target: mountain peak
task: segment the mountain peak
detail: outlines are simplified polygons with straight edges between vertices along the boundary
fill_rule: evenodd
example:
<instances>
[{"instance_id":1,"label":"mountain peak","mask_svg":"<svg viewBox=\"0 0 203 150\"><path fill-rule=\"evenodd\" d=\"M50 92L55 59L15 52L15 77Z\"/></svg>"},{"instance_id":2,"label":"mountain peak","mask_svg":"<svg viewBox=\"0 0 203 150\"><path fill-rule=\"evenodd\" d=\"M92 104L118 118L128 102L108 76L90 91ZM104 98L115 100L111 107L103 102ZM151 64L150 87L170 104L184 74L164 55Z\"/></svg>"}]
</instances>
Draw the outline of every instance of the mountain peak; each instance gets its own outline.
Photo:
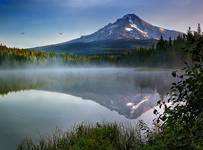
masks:
<instances>
[{"instance_id":1,"label":"mountain peak","mask_svg":"<svg viewBox=\"0 0 203 150\"><path fill-rule=\"evenodd\" d=\"M116 23L120 24L121 23L126 24L130 23L131 24L135 24L133 23L139 24L144 22L141 18L134 14L129 14L125 15L121 18L117 19Z\"/></svg>"},{"instance_id":2,"label":"mountain peak","mask_svg":"<svg viewBox=\"0 0 203 150\"><path fill-rule=\"evenodd\" d=\"M106 41L125 40L135 40L160 39L161 35L162 35L164 39L168 40L170 38L175 39L178 35L183 33L181 33L176 31L170 30L155 26L145 21L136 15L134 14L126 14L121 18L117 19L114 23L111 23L94 33L90 35L84 36L75 40L70 41L70 43L78 43L76 42L85 43L101 41Z\"/></svg>"},{"instance_id":3,"label":"mountain peak","mask_svg":"<svg viewBox=\"0 0 203 150\"><path fill-rule=\"evenodd\" d=\"M135 14L127 14L123 16L123 18L132 19L136 18L139 19L141 19Z\"/></svg>"},{"instance_id":4,"label":"mountain peak","mask_svg":"<svg viewBox=\"0 0 203 150\"><path fill-rule=\"evenodd\" d=\"M100 45L101 47L107 44L109 48L116 43L117 47L121 47L124 45L128 45L125 47L129 47L131 48L135 46L137 44L134 43L139 43L137 46L141 47L145 47L150 45L149 42L152 44L162 36L166 41L170 38L175 39L178 35L182 35L183 33L177 31L165 29L157 26L155 26L145 21L136 15L134 14L127 14L120 18L115 21L115 22L107 24L106 26L97 31L92 34L84 36L79 37L81 38L76 39L66 42L53 45L51 45L43 47L38 47L38 49L56 49L60 50L75 49L73 48L79 49L80 54L81 53L80 48L83 49L94 50L95 46L96 43ZM129 44L129 42L135 42L133 43L135 44ZM91 47L92 44L94 48ZM86 50L85 53L87 53Z\"/></svg>"},{"instance_id":5,"label":"mountain peak","mask_svg":"<svg viewBox=\"0 0 203 150\"><path fill-rule=\"evenodd\" d=\"M75 43L89 43L93 42L110 41L127 41L132 40L130 41L137 40L156 40L160 39L161 35L166 41L170 38L174 39L178 37L177 36L181 34L182 35L183 33L176 31L170 30L155 26L145 21L136 15L134 14L127 14L120 18L115 21L116 22L110 23L104 27L90 35L82 36L79 38L63 43L58 44L61 45Z\"/></svg>"}]
</instances>

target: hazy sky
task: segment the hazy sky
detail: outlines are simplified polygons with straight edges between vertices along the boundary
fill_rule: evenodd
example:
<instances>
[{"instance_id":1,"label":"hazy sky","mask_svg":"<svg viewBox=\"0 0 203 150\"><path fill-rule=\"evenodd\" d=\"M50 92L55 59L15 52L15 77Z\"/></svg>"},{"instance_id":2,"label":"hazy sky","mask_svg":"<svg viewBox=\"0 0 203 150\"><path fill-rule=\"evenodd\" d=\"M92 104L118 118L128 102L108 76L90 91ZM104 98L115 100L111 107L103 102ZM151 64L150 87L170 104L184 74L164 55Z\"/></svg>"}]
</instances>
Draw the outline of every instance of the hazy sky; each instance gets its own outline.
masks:
<instances>
[{"instance_id":1,"label":"hazy sky","mask_svg":"<svg viewBox=\"0 0 203 150\"><path fill-rule=\"evenodd\" d=\"M30 47L39 46L56 43L67 41L71 39L79 37L83 35L89 34L99 29L105 25L116 20L126 14L130 13L134 13L150 23L169 29L173 29L185 32L188 28L190 26L196 29L197 23L201 23L203 26L203 0L0 0L0 42L12 47Z\"/></svg>"}]
</instances>

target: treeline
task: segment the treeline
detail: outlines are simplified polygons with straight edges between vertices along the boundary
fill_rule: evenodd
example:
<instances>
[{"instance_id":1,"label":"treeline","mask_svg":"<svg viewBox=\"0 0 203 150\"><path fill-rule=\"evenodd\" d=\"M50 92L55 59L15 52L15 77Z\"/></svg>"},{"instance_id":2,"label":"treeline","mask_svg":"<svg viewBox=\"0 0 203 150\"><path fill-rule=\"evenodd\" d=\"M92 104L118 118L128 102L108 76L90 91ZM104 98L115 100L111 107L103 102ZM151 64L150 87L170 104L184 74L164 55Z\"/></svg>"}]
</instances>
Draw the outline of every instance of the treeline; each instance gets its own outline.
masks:
<instances>
[{"instance_id":1,"label":"treeline","mask_svg":"<svg viewBox=\"0 0 203 150\"><path fill-rule=\"evenodd\" d=\"M158 50L154 48L142 48L131 50L121 50L127 52L123 53L111 53L105 52L104 54L90 55L77 55L61 53L47 52L41 51L37 51L25 49L11 48L1 45L0 46L0 68L20 67L24 67L32 65L33 66L37 66L60 65L86 65L90 64L99 65L107 65L112 64L110 65L125 66L173 66L181 64L178 58L177 51L168 51Z\"/></svg>"},{"instance_id":2,"label":"treeline","mask_svg":"<svg viewBox=\"0 0 203 150\"><path fill-rule=\"evenodd\" d=\"M3 45L0 45L0 68L23 66L30 65L36 65L36 66L40 65L44 66L57 64L60 65L85 65L89 64L100 65L108 65L108 64L120 66L145 67L176 67L183 66L184 62L190 60L190 55L186 52L185 47L187 47L189 41L193 38L197 38L198 35L201 35L201 29L199 24L198 26L198 30L193 33L190 28L187 34L180 35L175 39L164 40L162 36L160 38L156 45L155 45L150 48L138 48L130 49L106 50L102 53L97 53L94 55L83 55L63 53L57 53L51 52L39 51L24 49L13 48L9 48Z\"/></svg>"},{"instance_id":3,"label":"treeline","mask_svg":"<svg viewBox=\"0 0 203 150\"><path fill-rule=\"evenodd\" d=\"M1 44L0 47L0 66L3 67L17 67L19 65L25 66L26 64L30 64L44 62L50 58L52 58L56 55L53 53L48 53L37 51L32 51L24 49L14 48L10 48L6 46Z\"/></svg>"},{"instance_id":4,"label":"treeline","mask_svg":"<svg viewBox=\"0 0 203 150\"><path fill-rule=\"evenodd\" d=\"M164 40L162 36L161 36L159 41L155 45L150 48L138 48L132 51L129 51L126 55L117 57L116 59L117 63L123 64L131 66L135 66L160 67L179 67L183 66L186 61L190 62L192 58L190 53L188 53L188 47L191 47L191 41L193 42L198 40L202 35L200 24L198 24L198 26L197 31L192 32L190 27L188 30L187 34L181 34L175 39L173 39L169 38L168 40Z\"/></svg>"},{"instance_id":5,"label":"treeline","mask_svg":"<svg viewBox=\"0 0 203 150\"><path fill-rule=\"evenodd\" d=\"M113 62L112 60L116 57L109 55L102 55L86 56L70 54L60 53L48 52L31 50L27 49L11 48L1 44L0 47L0 68L20 67L24 67L32 65L32 66L36 66L59 65L74 65L78 64L78 65L91 63L102 64L109 62Z\"/></svg>"},{"instance_id":6,"label":"treeline","mask_svg":"<svg viewBox=\"0 0 203 150\"><path fill-rule=\"evenodd\" d=\"M184 62L189 60L190 58L189 54L186 52L185 47L188 41L187 34L183 34L178 36L177 39L172 40L170 37L169 40L164 40L162 36L160 38L156 45L155 45L150 48L140 48L130 52L125 57L119 58L122 63L125 64L141 66L151 66L174 67L179 67L184 65Z\"/></svg>"}]
</instances>

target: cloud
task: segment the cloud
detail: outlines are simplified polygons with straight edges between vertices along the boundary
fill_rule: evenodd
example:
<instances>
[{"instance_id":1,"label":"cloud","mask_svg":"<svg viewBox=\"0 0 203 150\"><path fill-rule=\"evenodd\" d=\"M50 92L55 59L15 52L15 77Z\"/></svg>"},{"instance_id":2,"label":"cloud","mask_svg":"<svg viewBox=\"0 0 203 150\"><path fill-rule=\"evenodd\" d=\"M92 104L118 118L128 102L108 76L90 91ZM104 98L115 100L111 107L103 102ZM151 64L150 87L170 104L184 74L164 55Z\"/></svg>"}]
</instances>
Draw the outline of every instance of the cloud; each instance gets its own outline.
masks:
<instances>
[{"instance_id":1,"label":"cloud","mask_svg":"<svg viewBox=\"0 0 203 150\"><path fill-rule=\"evenodd\" d=\"M75 8L83 8L98 7L105 6L109 4L113 4L111 3L115 2L115 0L60 0L63 2L60 4L67 6Z\"/></svg>"}]
</instances>

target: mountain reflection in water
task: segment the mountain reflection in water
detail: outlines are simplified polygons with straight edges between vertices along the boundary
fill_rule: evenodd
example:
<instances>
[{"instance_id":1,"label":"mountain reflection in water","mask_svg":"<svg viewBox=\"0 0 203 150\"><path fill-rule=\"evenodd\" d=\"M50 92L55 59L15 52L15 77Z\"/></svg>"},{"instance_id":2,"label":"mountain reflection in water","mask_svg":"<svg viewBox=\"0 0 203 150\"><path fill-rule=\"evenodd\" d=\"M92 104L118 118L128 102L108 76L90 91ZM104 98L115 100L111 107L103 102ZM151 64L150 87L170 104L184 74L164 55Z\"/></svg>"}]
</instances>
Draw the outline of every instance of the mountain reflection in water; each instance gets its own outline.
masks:
<instances>
[{"instance_id":1,"label":"mountain reflection in water","mask_svg":"<svg viewBox=\"0 0 203 150\"><path fill-rule=\"evenodd\" d=\"M160 98L164 98L170 87L171 83L173 80L171 76L171 70L155 70L147 71L140 69L138 70L130 68L74 68L70 69L40 69L20 70L0 71L0 92L3 96L10 92L24 90L28 89L43 90L64 93L91 100L102 105L111 110L115 110L120 114L130 119L135 119L148 110L154 107L156 103Z\"/></svg>"}]
</instances>

